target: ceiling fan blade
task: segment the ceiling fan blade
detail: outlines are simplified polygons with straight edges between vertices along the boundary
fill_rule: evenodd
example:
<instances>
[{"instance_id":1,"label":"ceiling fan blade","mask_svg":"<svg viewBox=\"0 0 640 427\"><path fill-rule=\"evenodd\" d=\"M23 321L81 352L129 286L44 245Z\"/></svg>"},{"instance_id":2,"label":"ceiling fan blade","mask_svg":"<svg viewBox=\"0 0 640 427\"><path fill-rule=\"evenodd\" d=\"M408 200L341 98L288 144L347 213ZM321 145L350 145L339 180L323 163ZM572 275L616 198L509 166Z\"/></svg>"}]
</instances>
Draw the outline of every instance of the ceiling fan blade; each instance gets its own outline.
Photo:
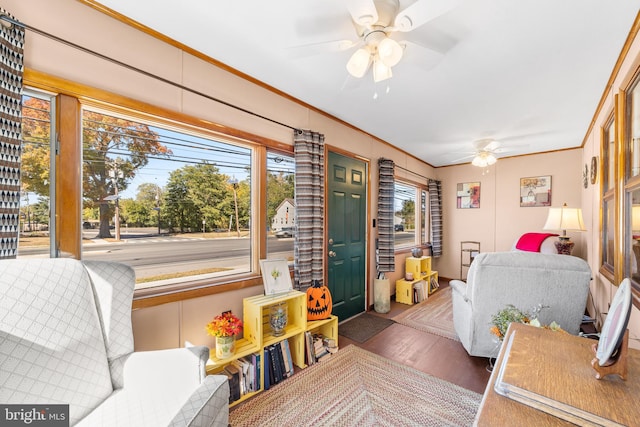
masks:
<instances>
[{"instance_id":1,"label":"ceiling fan blade","mask_svg":"<svg viewBox=\"0 0 640 427\"><path fill-rule=\"evenodd\" d=\"M358 40L345 40L337 40L299 45L286 48L286 53L289 58L298 59L323 54L344 51L356 46L362 42Z\"/></svg>"},{"instance_id":2,"label":"ceiling fan blade","mask_svg":"<svg viewBox=\"0 0 640 427\"><path fill-rule=\"evenodd\" d=\"M459 0L418 0L407 8L399 12L394 21L394 29L403 32L408 32L432 20L454 8L457 4Z\"/></svg>"},{"instance_id":3,"label":"ceiling fan blade","mask_svg":"<svg viewBox=\"0 0 640 427\"><path fill-rule=\"evenodd\" d=\"M428 70L436 66L444 58L444 54L418 43L408 40L402 40L398 42L404 49L403 62L414 64L418 67L424 70Z\"/></svg>"},{"instance_id":4,"label":"ceiling fan blade","mask_svg":"<svg viewBox=\"0 0 640 427\"><path fill-rule=\"evenodd\" d=\"M456 159L450 161L450 163L455 163L475 157L476 153L469 155Z\"/></svg>"},{"instance_id":5,"label":"ceiling fan blade","mask_svg":"<svg viewBox=\"0 0 640 427\"><path fill-rule=\"evenodd\" d=\"M354 22L361 26L369 27L378 21L378 13L373 0L347 0L347 8Z\"/></svg>"}]
</instances>

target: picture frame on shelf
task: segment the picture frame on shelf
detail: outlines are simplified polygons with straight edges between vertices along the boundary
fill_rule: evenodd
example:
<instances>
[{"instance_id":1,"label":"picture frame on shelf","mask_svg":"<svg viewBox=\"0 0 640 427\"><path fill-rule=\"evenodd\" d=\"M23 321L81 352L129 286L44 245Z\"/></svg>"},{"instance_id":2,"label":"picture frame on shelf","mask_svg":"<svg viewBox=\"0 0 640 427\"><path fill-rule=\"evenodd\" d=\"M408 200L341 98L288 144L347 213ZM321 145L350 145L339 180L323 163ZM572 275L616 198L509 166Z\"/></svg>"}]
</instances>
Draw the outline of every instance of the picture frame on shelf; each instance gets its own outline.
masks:
<instances>
[{"instance_id":1,"label":"picture frame on shelf","mask_svg":"<svg viewBox=\"0 0 640 427\"><path fill-rule=\"evenodd\" d=\"M457 195L457 209L463 209L480 208L480 182L469 182L467 183L458 183L456 195Z\"/></svg>"},{"instance_id":2,"label":"picture frame on shelf","mask_svg":"<svg viewBox=\"0 0 640 427\"><path fill-rule=\"evenodd\" d=\"M551 176L546 176L520 178L520 207L546 207L551 206L551 194L552 190L551 183Z\"/></svg>"},{"instance_id":3,"label":"picture frame on shelf","mask_svg":"<svg viewBox=\"0 0 640 427\"><path fill-rule=\"evenodd\" d=\"M260 265L264 288L265 295L276 295L286 293L293 289L288 263L286 259L260 259Z\"/></svg>"}]
</instances>

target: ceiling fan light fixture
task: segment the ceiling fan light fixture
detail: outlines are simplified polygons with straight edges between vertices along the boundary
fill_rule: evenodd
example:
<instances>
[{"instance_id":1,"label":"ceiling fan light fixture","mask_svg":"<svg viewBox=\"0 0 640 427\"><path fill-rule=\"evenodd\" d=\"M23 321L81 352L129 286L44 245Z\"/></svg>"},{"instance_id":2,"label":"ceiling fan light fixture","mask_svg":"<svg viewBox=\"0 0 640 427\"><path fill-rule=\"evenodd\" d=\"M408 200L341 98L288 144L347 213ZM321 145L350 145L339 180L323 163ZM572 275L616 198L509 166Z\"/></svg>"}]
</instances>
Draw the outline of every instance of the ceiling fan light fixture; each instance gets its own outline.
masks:
<instances>
[{"instance_id":1,"label":"ceiling fan light fixture","mask_svg":"<svg viewBox=\"0 0 640 427\"><path fill-rule=\"evenodd\" d=\"M497 160L495 156L489 152L483 151L476 154L476 155L472 161L472 165L479 167L486 167L495 164Z\"/></svg>"},{"instance_id":2,"label":"ceiling fan light fixture","mask_svg":"<svg viewBox=\"0 0 640 427\"><path fill-rule=\"evenodd\" d=\"M379 43L378 48L378 54L381 61L388 67L392 67L396 65L401 59L403 55L403 49L401 45L393 39L386 37Z\"/></svg>"},{"instance_id":3,"label":"ceiling fan light fixture","mask_svg":"<svg viewBox=\"0 0 640 427\"><path fill-rule=\"evenodd\" d=\"M374 82L379 83L377 82L383 81L392 77L391 67L387 66L383 61L376 57L373 63L373 76Z\"/></svg>"},{"instance_id":4,"label":"ceiling fan light fixture","mask_svg":"<svg viewBox=\"0 0 640 427\"><path fill-rule=\"evenodd\" d=\"M354 77L359 78L363 77L369 67L371 60L371 54L367 49L361 48L355 51L347 63L346 67L349 73Z\"/></svg>"}]
</instances>

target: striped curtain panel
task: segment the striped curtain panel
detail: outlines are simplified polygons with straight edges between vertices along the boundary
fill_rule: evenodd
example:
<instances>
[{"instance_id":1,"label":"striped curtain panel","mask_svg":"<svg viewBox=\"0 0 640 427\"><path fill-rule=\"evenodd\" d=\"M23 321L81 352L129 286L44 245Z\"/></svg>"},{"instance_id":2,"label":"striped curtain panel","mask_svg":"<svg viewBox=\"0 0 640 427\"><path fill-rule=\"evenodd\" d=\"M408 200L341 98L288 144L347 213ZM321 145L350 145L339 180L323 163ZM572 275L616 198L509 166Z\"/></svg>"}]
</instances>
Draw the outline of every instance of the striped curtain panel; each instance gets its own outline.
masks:
<instances>
[{"instance_id":1,"label":"striped curtain panel","mask_svg":"<svg viewBox=\"0 0 640 427\"><path fill-rule=\"evenodd\" d=\"M378 161L379 183L378 198L378 222L377 226L378 230L378 273L391 272L395 270L394 230L394 174L395 166L393 161L388 159L380 158Z\"/></svg>"},{"instance_id":2,"label":"striped curtain panel","mask_svg":"<svg viewBox=\"0 0 640 427\"><path fill-rule=\"evenodd\" d=\"M0 108L2 112L0 116L0 259L17 257L20 216L20 165L21 143L21 104L23 73L23 51L25 36L24 28L14 24L10 26L0 25L1 52L0 77L1 81L0 102ZM13 19L9 14L0 8L0 13Z\"/></svg>"},{"instance_id":3,"label":"striped curtain panel","mask_svg":"<svg viewBox=\"0 0 640 427\"><path fill-rule=\"evenodd\" d=\"M303 291L310 287L315 280L323 283L324 215L324 135L306 130L294 130L295 175L296 229L294 244L294 288Z\"/></svg>"},{"instance_id":4,"label":"striped curtain panel","mask_svg":"<svg viewBox=\"0 0 640 427\"><path fill-rule=\"evenodd\" d=\"M433 180L428 181L430 211L430 220L432 251L432 257L440 257L442 254L442 235L443 231L442 212L442 196L441 181Z\"/></svg>"}]
</instances>

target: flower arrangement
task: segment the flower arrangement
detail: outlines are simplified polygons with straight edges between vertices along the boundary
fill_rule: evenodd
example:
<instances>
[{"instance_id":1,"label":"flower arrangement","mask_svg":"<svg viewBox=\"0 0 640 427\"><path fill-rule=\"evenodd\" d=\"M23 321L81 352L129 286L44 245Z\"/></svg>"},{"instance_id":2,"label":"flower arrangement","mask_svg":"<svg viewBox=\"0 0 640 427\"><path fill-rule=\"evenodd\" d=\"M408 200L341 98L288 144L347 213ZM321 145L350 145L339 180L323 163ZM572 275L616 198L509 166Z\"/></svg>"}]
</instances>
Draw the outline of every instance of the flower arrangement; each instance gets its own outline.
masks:
<instances>
[{"instance_id":1,"label":"flower arrangement","mask_svg":"<svg viewBox=\"0 0 640 427\"><path fill-rule=\"evenodd\" d=\"M226 312L217 316L206 326L206 330L209 335L216 337L228 337L237 335L242 331L243 325L241 320L230 312Z\"/></svg>"},{"instance_id":2,"label":"flower arrangement","mask_svg":"<svg viewBox=\"0 0 640 427\"><path fill-rule=\"evenodd\" d=\"M537 317L542 310L549 307L540 304L533 308L531 313L520 310L513 305L510 304L492 316L491 321L492 325L490 332L496 336L501 340L503 339L510 323L513 322L517 322L543 328L550 329L556 331L563 331L560 326L554 321L548 325L542 325Z\"/></svg>"}]
</instances>

